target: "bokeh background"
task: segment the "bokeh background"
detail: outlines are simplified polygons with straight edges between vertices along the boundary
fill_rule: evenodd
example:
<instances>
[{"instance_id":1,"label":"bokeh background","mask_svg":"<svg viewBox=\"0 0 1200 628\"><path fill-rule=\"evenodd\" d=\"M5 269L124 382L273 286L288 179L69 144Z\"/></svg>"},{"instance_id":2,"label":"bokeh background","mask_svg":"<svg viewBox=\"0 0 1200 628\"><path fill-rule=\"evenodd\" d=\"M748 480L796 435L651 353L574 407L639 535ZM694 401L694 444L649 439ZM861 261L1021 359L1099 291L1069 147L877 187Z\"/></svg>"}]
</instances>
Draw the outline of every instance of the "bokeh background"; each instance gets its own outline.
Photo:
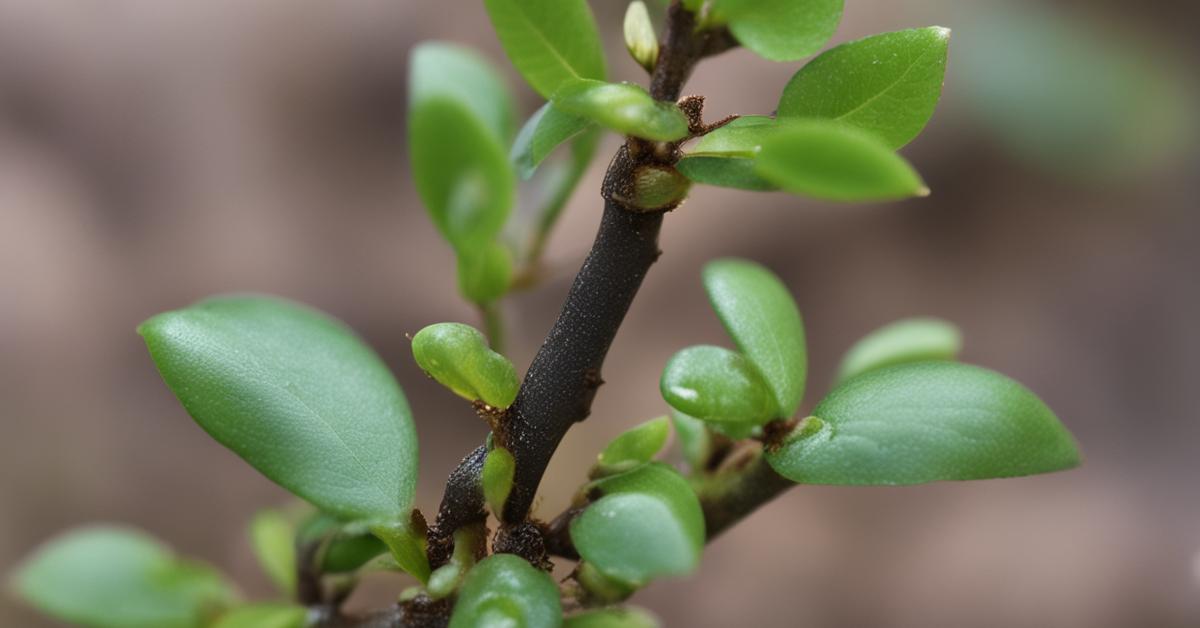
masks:
<instances>
[{"instance_id":1,"label":"bokeh background","mask_svg":"<svg viewBox=\"0 0 1200 628\"><path fill-rule=\"evenodd\" d=\"M811 400L825 390L842 351L858 336L894 318L925 313L957 321L966 333L965 359L1009 373L1043 396L1078 437L1087 459L1079 470L1038 478L904 488L798 487L715 542L693 578L654 584L636 598L674 626L917 626L1195 627L1200 623L1200 222L1196 211L1197 5L1180 1L850 0L835 42L907 27L940 24L954 28L945 97L926 134L904 150L933 188L932 197L889 205L843 206L779 196L701 188L665 222L663 251L611 352L591 419L570 432L547 477L539 512L550 517L566 503L600 445L625 427L663 412L656 376L672 352L691 343L727 343L698 283L701 263L720 255L748 256L777 270L798 297L811 337ZM218 292L254 290L286 295L329 311L357 329L394 369L415 408L422 445L420 507L433 511L445 476L485 434L480 421L414 367L405 335L439 320L477 321L456 293L452 255L427 220L406 172L406 52L421 39L446 39L475 46L495 58L529 114L539 104L504 59L479 3L438 0L111 2L0 1L0 572L55 532L93 520L132 523L234 574L249 596L270 594L245 541L245 523L258 506L287 503L287 496L200 432L163 386L133 328L148 316ZM548 281L506 301L512 357L523 370L550 325L599 219L599 175L617 140L611 137L553 237ZM769 112L796 64L772 64L736 50L702 65L687 92L707 94L710 115ZM642 79L619 40L624 1L596 0L615 78ZM52 626L5 595L0 603L2 626ZM405 583L387 578L371 582L352 602L371 605Z\"/></svg>"}]
</instances>

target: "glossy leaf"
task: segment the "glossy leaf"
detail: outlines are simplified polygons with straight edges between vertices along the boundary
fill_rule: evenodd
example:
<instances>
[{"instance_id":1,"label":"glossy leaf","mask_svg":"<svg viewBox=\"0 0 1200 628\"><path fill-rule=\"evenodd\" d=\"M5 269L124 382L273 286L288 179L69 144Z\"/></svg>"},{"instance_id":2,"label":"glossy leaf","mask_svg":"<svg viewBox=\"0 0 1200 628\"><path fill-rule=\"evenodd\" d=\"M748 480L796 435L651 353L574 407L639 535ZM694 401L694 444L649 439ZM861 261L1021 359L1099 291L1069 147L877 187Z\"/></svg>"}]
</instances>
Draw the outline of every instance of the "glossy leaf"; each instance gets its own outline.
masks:
<instances>
[{"instance_id":1,"label":"glossy leaf","mask_svg":"<svg viewBox=\"0 0 1200 628\"><path fill-rule=\"evenodd\" d=\"M798 119L780 127L779 131L763 144L757 163L756 174L792 193L833 201L881 201L928 195L928 189L914 169L876 136L848 125L834 121L814 119Z\"/></svg>"},{"instance_id":2,"label":"glossy leaf","mask_svg":"<svg viewBox=\"0 0 1200 628\"><path fill-rule=\"evenodd\" d=\"M508 57L532 87L547 99L566 83L574 79L605 79L605 64L601 42L594 18L586 0L485 0L485 5L495 30Z\"/></svg>"},{"instance_id":3,"label":"glossy leaf","mask_svg":"<svg viewBox=\"0 0 1200 628\"><path fill-rule=\"evenodd\" d=\"M797 483L905 485L944 480L966 480L1030 475L1075 467L1080 461L1073 438L1044 403L1018 383L993 371L948 361L900 365L868 372L843 383L815 408L812 417L782 447L766 455L774 470Z\"/></svg>"},{"instance_id":4,"label":"glossy leaf","mask_svg":"<svg viewBox=\"0 0 1200 628\"><path fill-rule=\"evenodd\" d=\"M714 13L727 22L730 30L738 41L748 49L767 59L777 61L793 61L812 55L822 48L836 30L842 16L843 0L714 0Z\"/></svg>"},{"instance_id":5,"label":"glossy leaf","mask_svg":"<svg viewBox=\"0 0 1200 628\"><path fill-rule=\"evenodd\" d=\"M694 182L724 187L757 191L778 189L775 185L759 176L755 171L757 157L763 141L774 132L777 123L771 118L759 116L745 116L709 133L688 149L686 155L677 163L677 169Z\"/></svg>"},{"instance_id":6,"label":"glossy leaf","mask_svg":"<svg viewBox=\"0 0 1200 628\"><path fill-rule=\"evenodd\" d=\"M537 569L524 560L512 554L495 554L479 562L467 575L463 583L449 623L450 628L472 628L489 626L512 626L522 628L556 628L562 624L562 612L558 587L550 575Z\"/></svg>"},{"instance_id":7,"label":"glossy leaf","mask_svg":"<svg viewBox=\"0 0 1200 628\"><path fill-rule=\"evenodd\" d=\"M16 572L13 583L15 592L43 612L66 622L98 628L200 628L208 617L218 612L233 600L234 594L218 574L208 566L179 559L166 547L144 534L127 528L95 526L68 532L42 545Z\"/></svg>"},{"instance_id":8,"label":"glossy leaf","mask_svg":"<svg viewBox=\"0 0 1200 628\"><path fill-rule=\"evenodd\" d=\"M855 343L843 358L838 375L839 382L871 370L904 363L938 360L954 360L961 349L962 341L961 334L955 325L943 320L931 318L910 318L894 322L877 329Z\"/></svg>"},{"instance_id":9,"label":"glossy leaf","mask_svg":"<svg viewBox=\"0 0 1200 628\"><path fill-rule=\"evenodd\" d=\"M648 463L630 471L598 480L589 485L589 491L603 495L572 522L570 529L571 538L582 558L606 576L639 587L656 577L685 575L697 569L705 539L704 518L698 500L687 482L676 471L660 463Z\"/></svg>"},{"instance_id":10,"label":"glossy leaf","mask_svg":"<svg viewBox=\"0 0 1200 628\"><path fill-rule=\"evenodd\" d=\"M462 103L445 97L434 97L414 105L409 112L409 146L414 184L420 197L440 233L458 250L471 249L487 245L501 230L510 212L515 195L515 176L500 139Z\"/></svg>"},{"instance_id":11,"label":"glossy leaf","mask_svg":"<svg viewBox=\"0 0 1200 628\"><path fill-rule=\"evenodd\" d=\"M307 624L308 610L302 606L287 604L277 604L266 603L243 606L225 613L211 628L304 628Z\"/></svg>"},{"instance_id":12,"label":"glossy leaf","mask_svg":"<svg viewBox=\"0 0 1200 628\"><path fill-rule=\"evenodd\" d=\"M675 354L665 368L660 381L660 390L667 403L680 412L704 421L719 423L743 424L750 426L760 425L781 416L771 390L756 366L738 353L719 347L702 345L687 348Z\"/></svg>"},{"instance_id":13,"label":"glossy leaf","mask_svg":"<svg viewBox=\"0 0 1200 628\"><path fill-rule=\"evenodd\" d=\"M777 111L779 118L811 117L835 119L878 135L892 150L901 147L917 136L931 117L942 90L950 31L941 27L929 27L882 34L840 45L821 54L795 74L784 90Z\"/></svg>"},{"instance_id":14,"label":"glossy leaf","mask_svg":"<svg viewBox=\"0 0 1200 628\"><path fill-rule=\"evenodd\" d=\"M482 471L482 484L485 500L493 512L498 515L503 512L504 506L512 489L515 472L515 460L512 455L507 449L496 447L487 453Z\"/></svg>"},{"instance_id":15,"label":"glossy leaf","mask_svg":"<svg viewBox=\"0 0 1200 628\"><path fill-rule=\"evenodd\" d=\"M604 127L624 134L651 140L664 141L678 140L688 135L688 122L686 117L675 103L655 100L643 87L628 83L609 83L593 80L577 80L566 83L551 97L555 107L566 113L584 117Z\"/></svg>"},{"instance_id":16,"label":"glossy leaf","mask_svg":"<svg viewBox=\"0 0 1200 628\"><path fill-rule=\"evenodd\" d=\"M608 444L598 457L598 466L611 470L632 467L652 460L666 444L670 430L670 418L663 416L643 423L624 432Z\"/></svg>"},{"instance_id":17,"label":"glossy leaf","mask_svg":"<svg viewBox=\"0 0 1200 628\"><path fill-rule=\"evenodd\" d=\"M518 134L509 156L522 179L529 179L541 163L556 148L587 130L593 123L586 118L565 113L548 101L527 121Z\"/></svg>"},{"instance_id":18,"label":"glossy leaf","mask_svg":"<svg viewBox=\"0 0 1200 628\"><path fill-rule=\"evenodd\" d=\"M485 304L493 302L505 295L512 284L513 268L512 253L500 242L493 241L476 246L457 249L457 273L460 293L468 300L477 304Z\"/></svg>"},{"instance_id":19,"label":"glossy leaf","mask_svg":"<svg viewBox=\"0 0 1200 628\"><path fill-rule=\"evenodd\" d=\"M428 375L460 396L471 401L480 400L496 408L507 408L515 399L520 384L515 368L508 359L490 349L483 334L468 325L457 323L438 323L424 328L413 337L412 348L415 360Z\"/></svg>"},{"instance_id":20,"label":"glossy leaf","mask_svg":"<svg viewBox=\"0 0 1200 628\"><path fill-rule=\"evenodd\" d=\"M693 473L704 470L713 450L713 439L704 422L672 408L671 418L684 460L688 463Z\"/></svg>"},{"instance_id":21,"label":"glossy leaf","mask_svg":"<svg viewBox=\"0 0 1200 628\"><path fill-rule=\"evenodd\" d=\"M151 318L138 327L161 374L192 417L216 439L275 482L327 512L350 519L407 519L417 476L417 443L409 406L398 384L378 356L344 325L312 309L285 300L261 296L218 297Z\"/></svg>"},{"instance_id":22,"label":"glossy leaf","mask_svg":"<svg viewBox=\"0 0 1200 628\"><path fill-rule=\"evenodd\" d=\"M511 95L497 68L470 48L445 42L425 42L414 47L410 55L409 78L409 107L416 107L432 99L448 99L465 106L502 142L507 142L512 136L514 129L514 108Z\"/></svg>"},{"instance_id":23,"label":"glossy leaf","mask_svg":"<svg viewBox=\"0 0 1200 628\"><path fill-rule=\"evenodd\" d=\"M661 625L655 617L642 609L630 607L610 608L588 611L568 617L563 624L563 628L657 628Z\"/></svg>"},{"instance_id":24,"label":"glossy leaf","mask_svg":"<svg viewBox=\"0 0 1200 628\"><path fill-rule=\"evenodd\" d=\"M626 47L632 58L648 72L653 72L659 53L658 37L654 30L647 7L642 0L633 0L627 7L623 25L623 29Z\"/></svg>"},{"instance_id":25,"label":"glossy leaf","mask_svg":"<svg viewBox=\"0 0 1200 628\"><path fill-rule=\"evenodd\" d=\"M296 529L284 514L273 510L265 510L259 512L251 521L250 536L257 559L264 572L285 596L290 597L295 593L297 581L297 565L295 545Z\"/></svg>"},{"instance_id":26,"label":"glossy leaf","mask_svg":"<svg viewBox=\"0 0 1200 628\"><path fill-rule=\"evenodd\" d=\"M790 418L796 411L804 395L807 371L807 353L804 327L797 305L785 285L770 271L761 265L744 260L729 258L711 262L703 269L703 282L711 304L725 328L745 357L755 365L772 391L776 405L776 418ZM679 408L697 418L703 417Z\"/></svg>"}]
</instances>

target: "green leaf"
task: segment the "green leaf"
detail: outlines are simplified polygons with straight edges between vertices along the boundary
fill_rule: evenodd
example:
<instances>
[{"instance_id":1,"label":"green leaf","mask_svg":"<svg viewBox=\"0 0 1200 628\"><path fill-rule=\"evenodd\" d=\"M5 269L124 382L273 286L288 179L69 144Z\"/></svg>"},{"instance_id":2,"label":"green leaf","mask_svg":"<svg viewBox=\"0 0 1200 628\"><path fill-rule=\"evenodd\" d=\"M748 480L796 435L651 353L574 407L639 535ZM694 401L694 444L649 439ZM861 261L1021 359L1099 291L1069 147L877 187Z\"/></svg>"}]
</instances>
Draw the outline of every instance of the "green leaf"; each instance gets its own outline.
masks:
<instances>
[{"instance_id":1,"label":"green leaf","mask_svg":"<svg viewBox=\"0 0 1200 628\"><path fill-rule=\"evenodd\" d=\"M257 559L264 572L286 597L292 597L296 591L297 579L297 565L295 544L296 532L290 520L280 512L272 510L262 510L252 520L250 526L250 536Z\"/></svg>"},{"instance_id":2,"label":"green leaf","mask_svg":"<svg viewBox=\"0 0 1200 628\"><path fill-rule=\"evenodd\" d=\"M501 78L501 73L489 62L469 48L445 42L425 42L414 47L410 56L409 81L409 101L412 108L434 99L448 99L465 106L503 143L511 139L514 129L514 108L511 94Z\"/></svg>"},{"instance_id":3,"label":"green leaf","mask_svg":"<svg viewBox=\"0 0 1200 628\"><path fill-rule=\"evenodd\" d=\"M161 374L188 412L208 433L275 482L327 512L349 519L407 519L417 476L417 443L409 406L398 384L379 357L344 325L312 309L285 300L261 296L215 297L184 309L160 314L138 327Z\"/></svg>"},{"instance_id":4,"label":"green leaf","mask_svg":"<svg viewBox=\"0 0 1200 628\"><path fill-rule=\"evenodd\" d=\"M507 408L515 399L520 384L515 368L508 359L490 349L482 333L470 326L458 323L438 323L424 328L413 337L412 348L415 360L428 375L460 396L471 401L480 400L496 408Z\"/></svg>"},{"instance_id":5,"label":"green leaf","mask_svg":"<svg viewBox=\"0 0 1200 628\"><path fill-rule=\"evenodd\" d=\"M626 46L632 58L648 72L652 73L657 62L659 51L658 37L654 30L646 4L640 0L635 0L629 3L624 20L623 29Z\"/></svg>"},{"instance_id":6,"label":"green leaf","mask_svg":"<svg viewBox=\"0 0 1200 628\"><path fill-rule=\"evenodd\" d=\"M159 542L140 532L120 527L93 526L68 532L44 544L16 571L13 582L16 593L40 610L63 621L98 628L197 628L234 599L234 594L221 577L208 566L180 559Z\"/></svg>"},{"instance_id":7,"label":"green leaf","mask_svg":"<svg viewBox=\"0 0 1200 628\"><path fill-rule=\"evenodd\" d=\"M485 0L485 5L499 39L510 60L534 89L547 99L566 83L574 79L605 79L605 64L601 42L593 15L585 0Z\"/></svg>"},{"instance_id":8,"label":"green leaf","mask_svg":"<svg viewBox=\"0 0 1200 628\"><path fill-rule=\"evenodd\" d=\"M661 625L655 617L646 611L638 608L626 607L624 608L610 608L588 611L566 618L563 628L657 628Z\"/></svg>"},{"instance_id":9,"label":"green leaf","mask_svg":"<svg viewBox=\"0 0 1200 628\"><path fill-rule=\"evenodd\" d=\"M479 562L467 575L462 586L450 620L449 628L464 628L512 626L522 628L556 628L562 624L562 612L558 588L550 575L535 568L523 559L511 554L495 554Z\"/></svg>"},{"instance_id":10,"label":"green leaf","mask_svg":"<svg viewBox=\"0 0 1200 628\"><path fill-rule=\"evenodd\" d=\"M793 61L809 56L820 50L835 32L840 21L843 8L843 0L714 0L714 13L726 21L731 32L742 45L764 58L775 61Z\"/></svg>"},{"instance_id":11,"label":"green leaf","mask_svg":"<svg viewBox=\"0 0 1200 628\"><path fill-rule=\"evenodd\" d=\"M670 419L664 416L643 423L626 431L610 442L598 456L598 465L607 470L627 469L642 463L649 462L665 446L670 430Z\"/></svg>"},{"instance_id":12,"label":"green leaf","mask_svg":"<svg viewBox=\"0 0 1200 628\"><path fill-rule=\"evenodd\" d=\"M304 628L307 624L307 609L301 606L289 604L281 604L263 603L244 606L232 610L224 615L214 624L212 628Z\"/></svg>"},{"instance_id":13,"label":"green leaf","mask_svg":"<svg viewBox=\"0 0 1200 628\"><path fill-rule=\"evenodd\" d=\"M950 31L941 27L929 27L882 34L840 45L821 54L796 73L784 89L777 111L780 118L810 117L835 119L876 134L892 149L900 148L918 135L932 115L942 90Z\"/></svg>"},{"instance_id":14,"label":"green leaf","mask_svg":"<svg viewBox=\"0 0 1200 628\"><path fill-rule=\"evenodd\" d=\"M515 472L515 460L508 450L497 446L487 454L482 471L482 483L485 499L492 511L499 516L503 511L505 503L512 489Z\"/></svg>"},{"instance_id":15,"label":"green leaf","mask_svg":"<svg viewBox=\"0 0 1200 628\"><path fill-rule=\"evenodd\" d=\"M675 354L664 369L660 382L661 393L669 405L679 411L701 420L710 422L754 426L782 417L771 390L754 364L739 354L720 347L702 345L687 348Z\"/></svg>"},{"instance_id":16,"label":"green leaf","mask_svg":"<svg viewBox=\"0 0 1200 628\"><path fill-rule=\"evenodd\" d=\"M843 358L838 375L839 382L871 370L904 363L938 360L954 360L961 349L962 342L961 333L953 324L943 320L932 318L910 318L894 322L877 329L855 343Z\"/></svg>"},{"instance_id":17,"label":"green leaf","mask_svg":"<svg viewBox=\"0 0 1200 628\"><path fill-rule=\"evenodd\" d=\"M751 261L729 258L711 262L703 269L703 282L711 304L725 328L745 357L756 366L773 393L777 405L775 418L789 418L796 412L804 394L807 370L807 357L805 333L800 313L794 300L785 285L768 269ZM698 418L703 418L680 407L679 409Z\"/></svg>"},{"instance_id":18,"label":"green leaf","mask_svg":"<svg viewBox=\"0 0 1200 628\"><path fill-rule=\"evenodd\" d=\"M693 474L704 470L713 450L712 436L704 422L676 410L672 409L671 417L684 460L688 463Z\"/></svg>"},{"instance_id":19,"label":"green leaf","mask_svg":"<svg viewBox=\"0 0 1200 628\"><path fill-rule=\"evenodd\" d=\"M435 97L424 100L409 110L409 144L414 184L440 233L459 251L487 245L503 228L512 206L515 195L515 176L500 139L462 103L445 97Z\"/></svg>"},{"instance_id":20,"label":"green leaf","mask_svg":"<svg viewBox=\"0 0 1200 628\"><path fill-rule=\"evenodd\" d=\"M838 201L880 201L927 195L929 191L920 177L911 166L874 135L835 121L815 119L798 119L781 126L778 132L763 144L757 163L757 174L787 191L815 198Z\"/></svg>"},{"instance_id":21,"label":"green leaf","mask_svg":"<svg viewBox=\"0 0 1200 628\"><path fill-rule=\"evenodd\" d=\"M571 538L582 558L608 577L638 587L657 577L686 575L697 569L705 539L704 517L698 500L687 482L675 471L662 463L648 463L630 471L598 480L589 485L589 492L603 495L572 522L570 529Z\"/></svg>"},{"instance_id":22,"label":"green leaf","mask_svg":"<svg viewBox=\"0 0 1200 628\"><path fill-rule=\"evenodd\" d=\"M592 126L592 122L586 118L565 113L554 106L552 102L547 102L527 121L518 134L510 153L510 157L521 179L529 179L541 163L555 148L577 136Z\"/></svg>"},{"instance_id":23,"label":"green leaf","mask_svg":"<svg viewBox=\"0 0 1200 628\"><path fill-rule=\"evenodd\" d=\"M348 526L331 537L324 550L321 565L322 572L332 574L355 572L372 560L388 552L388 546L376 536L365 530L357 529L357 526Z\"/></svg>"},{"instance_id":24,"label":"green leaf","mask_svg":"<svg viewBox=\"0 0 1200 628\"><path fill-rule=\"evenodd\" d=\"M776 122L771 118L760 116L744 116L707 134L691 147L677 165L677 169L694 182L724 187L757 191L774 190L778 187L755 173L756 159L762 144L777 128Z\"/></svg>"},{"instance_id":25,"label":"green leaf","mask_svg":"<svg viewBox=\"0 0 1200 628\"><path fill-rule=\"evenodd\" d=\"M423 583L427 583L432 569L426 556L426 530L417 528L410 517L410 520L370 526L370 531L377 537L384 542L399 567Z\"/></svg>"},{"instance_id":26,"label":"green leaf","mask_svg":"<svg viewBox=\"0 0 1200 628\"><path fill-rule=\"evenodd\" d=\"M565 84L551 97L555 107L566 113L586 118L606 128L628 135L656 141L674 141L686 137L689 131L687 118L675 103L655 100L643 87L629 83L610 83L594 80L575 80Z\"/></svg>"},{"instance_id":27,"label":"green leaf","mask_svg":"<svg viewBox=\"0 0 1200 628\"><path fill-rule=\"evenodd\" d=\"M485 304L493 302L502 297L509 289L512 283L513 267L512 254L503 244L494 241L473 247L465 247L457 250L457 273L460 293L468 300L477 304Z\"/></svg>"},{"instance_id":28,"label":"green leaf","mask_svg":"<svg viewBox=\"0 0 1200 628\"><path fill-rule=\"evenodd\" d=\"M950 362L928 362L902 365L867 372L842 384L814 409L812 418L778 449L767 452L768 461L778 473L796 482L812 484L903 485L945 480L966 480L1030 475L1065 469L1078 465L1080 459L1072 437L1046 405L1017 382L987 369Z\"/></svg>"}]
</instances>

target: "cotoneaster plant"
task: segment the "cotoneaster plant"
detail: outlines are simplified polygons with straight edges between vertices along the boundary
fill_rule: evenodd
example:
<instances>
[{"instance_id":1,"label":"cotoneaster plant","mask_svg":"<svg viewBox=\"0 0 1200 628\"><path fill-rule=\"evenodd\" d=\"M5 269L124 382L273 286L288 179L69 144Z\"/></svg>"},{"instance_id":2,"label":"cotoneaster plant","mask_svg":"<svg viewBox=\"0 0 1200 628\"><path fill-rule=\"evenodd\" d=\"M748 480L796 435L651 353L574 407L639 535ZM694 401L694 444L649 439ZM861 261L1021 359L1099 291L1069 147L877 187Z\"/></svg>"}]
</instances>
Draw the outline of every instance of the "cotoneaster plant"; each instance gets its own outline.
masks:
<instances>
[{"instance_id":1,"label":"cotoneaster plant","mask_svg":"<svg viewBox=\"0 0 1200 628\"><path fill-rule=\"evenodd\" d=\"M807 363L802 316L784 284L766 268L746 260L719 259L704 266L701 280L732 345L684 347L665 365L659 385L671 413L631 429L603 448L569 509L555 516L530 511L547 464L569 427L588 416L606 353L647 271L661 253L656 240L663 220L698 183L759 191L780 190L819 199L870 202L926 195L929 190L897 150L915 137L931 118L943 81L950 32L937 26L886 33L833 47L804 64L785 85L774 113L705 121L702 96L679 97L685 81L700 60L740 45L772 61L793 62L817 54L834 32L842 13L842 0L675 0L655 15L639 0L629 5L623 30L631 58L649 72L649 86L609 82L596 23L585 0L485 0L484 5L511 63L547 102L518 131L511 97L494 64L458 44L424 43L411 52L409 131L414 184L436 227L456 253L458 286L482 312L486 335L463 323L436 323L412 335L412 355L427 374L467 401L492 430L451 475L437 513L414 510L418 439L402 388L371 349L338 321L302 305L266 296L224 296L153 317L138 328L165 382L204 431L308 505L257 514L249 528L260 563L279 588L278 600L246 602L223 577L139 532L114 525L71 531L37 550L11 580L16 592L47 613L81 625L128 628L356 626L641 627L658 625L652 614L622 604L649 581L695 572L707 541L795 484L894 485L1028 475L1070 468L1080 460L1072 437L1035 394L1003 375L957 362L960 334L950 323L927 317L902 321L872 332L848 351L831 391L803 417ZM536 284L541 254L557 216L589 165L604 130L625 136L604 177L599 233L552 329L523 377L504 355L499 302L508 292ZM375 570L402 570L417 580L387 607L356 617L340 608L362 574ZM673 429L679 453L659 459ZM549 576L554 564L572 565L563 581Z\"/></svg>"}]
</instances>

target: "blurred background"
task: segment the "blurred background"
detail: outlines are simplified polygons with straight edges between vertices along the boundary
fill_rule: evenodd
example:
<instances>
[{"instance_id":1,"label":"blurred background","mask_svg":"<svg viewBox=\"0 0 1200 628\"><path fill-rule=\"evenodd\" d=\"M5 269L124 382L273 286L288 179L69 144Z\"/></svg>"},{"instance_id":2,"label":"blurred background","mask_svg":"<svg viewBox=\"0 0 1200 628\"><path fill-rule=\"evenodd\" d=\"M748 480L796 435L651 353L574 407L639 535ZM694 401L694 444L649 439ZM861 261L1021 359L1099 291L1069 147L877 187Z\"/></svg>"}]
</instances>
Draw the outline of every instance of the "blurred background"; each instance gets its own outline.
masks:
<instances>
[{"instance_id":1,"label":"blurred background","mask_svg":"<svg viewBox=\"0 0 1200 628\"><path fill-rule=\"evenodd\" d=\"M1041 395L1081 441L1087 463L1075 471L1035 478L903 488L797 487L713 543L698 576L654 584L635 598L674 626L921 626L1192 627L1200 625L1200 222L1197 212L1197 7L1182 1L849 0L835 43L883 31L936 24L954 29L945 96L926 133L903 151L929 181L933 196L891 205L847 206L703 187L666 220L663 250L611 351L591 420L571 431L549 470L538 512L551 517L565 505L601 445L626 427L664 412L657 375L671 354L687 344L728 342L705 301L698 269L709 258L735 254L761 261L783 276L804 311L811 342L810 404L825 392L842 351L861 334L896 318L927 313L956 321L966 333L965 360L1007 372ZM217 292L254 290L284 295L327 310L356 328L393 368L414 406L422 445L420 507L434 511L445 476L486 433L479 419L414 367L405 334L442 320L478 321L456 292L453 255L437 236L413 192L405 158L406 55L421 39L445 39L476 46L497 61L529 114L540 104L507 64L479 4L413 0L327 2L115 0L103 3L0 0L0 571L7 572L36 544L65 528L96 520L134 524L234 574L249 596L270 594L245 541L246 520L261 506L287 503L287 496L201 432L163 385L133 328L146 317ZM548 329L599 221L599 177L618 139L610 137L552 239L548 281L507 301L511 358L524 369ZM708 95L708 116L772 111L780 89L800 64L773 64L736 50L702 64L686 92ZM592 2L607 41L613 78L643 80L619 39L624 1ZM54 626L3 596L0 626ZM352 605L380 603L406 583L383 577L355 595Z\"/></svg>"}]
</instances>

